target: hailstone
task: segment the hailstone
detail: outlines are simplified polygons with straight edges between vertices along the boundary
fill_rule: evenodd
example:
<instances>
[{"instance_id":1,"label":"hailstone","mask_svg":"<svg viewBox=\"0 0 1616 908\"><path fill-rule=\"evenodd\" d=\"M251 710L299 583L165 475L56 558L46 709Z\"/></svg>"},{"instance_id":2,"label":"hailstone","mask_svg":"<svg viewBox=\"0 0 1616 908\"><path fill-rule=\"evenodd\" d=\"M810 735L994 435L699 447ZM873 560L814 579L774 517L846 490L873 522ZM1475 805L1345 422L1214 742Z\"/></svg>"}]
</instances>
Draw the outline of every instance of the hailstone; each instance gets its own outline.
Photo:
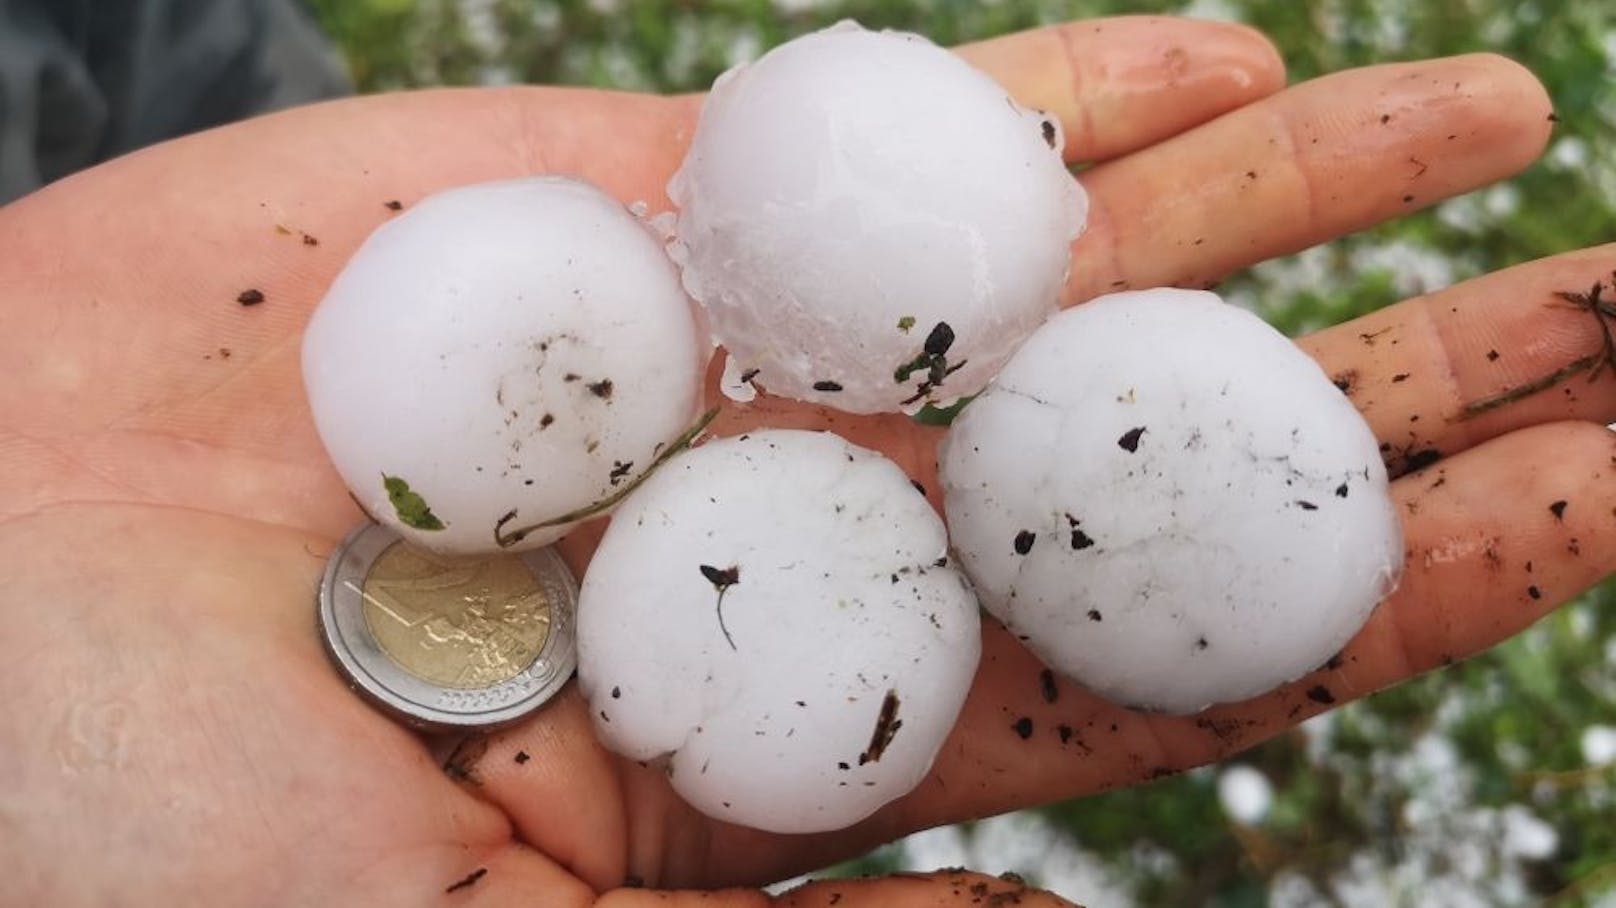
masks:
<instances>
[{"instance_id":1,"label":"hailstone","mask_svg":"<svg viewBox=\"0 0 1616 908\"><path fill-rule=\"evenodd\" d=\"M978 605L968 583L950 562L943 522L895 463L828 433L774 429L707 443L670 461L633 493L615 514L581 585L578 628L579 676L600 739L613 751L639 761L662 760L675 791L708 816L769 831L797 833L844 828L914 788L925 775L963 705L980 653Z\"/></svg>"},{"instance_id":2,"label":"hailstone","mask_svg":"<svg viewBox=\"0 0 1616 908\"><path fill-rule=\"evenodd\" d=\"M1403 559L1401 531L1375 438L1354 408L1311 359L1254 315L1200 291L1164 289L1105 296L1054 317L1028 340L995 380L955 421L942 447L940 464L949 527L959 555L988 609L1050 666L1118 703L1172 713L1194 713L1211 704L1250 698L1318 667L1347 643L1394 584Z\"/></svg>"},{"instance_id":3,"label":"hailstone","mask_svg":"<svg viewBox=\"0 0 1616 908\"><path fill-rule=\"evenodd\" d=\"M419 545L448 555L531 548L551 542L623 491L691 424L698 409L709 342L659 240L618 202L586 183L565 177L539 177L461 187L429 197L376 231L355 254L315 311L304 335L302 366L313 418L329 456L362 509Z\"/></svg>"},{"instance_id":4,"label":"hailstone","mask_svg":"<svg viewBox=\"0 0 1616 908\"><path fill-rule=\"evenodd\" d=\"M727 388L756 383L769 392L860 413L916 410L928 403L943 404L979 390L1025 336L1054 311L1068 270L1070 246L1084 225L1088 199L1063 164L1061 126L1050 117L1018 106L993 79L916 34L869 31L844 23L794 40L720 77L707 97L688 154L667 189L678 210L669 251L680 264L686 289L705 307L715 336L729 351Z\"/></svg>"}]
</instances>

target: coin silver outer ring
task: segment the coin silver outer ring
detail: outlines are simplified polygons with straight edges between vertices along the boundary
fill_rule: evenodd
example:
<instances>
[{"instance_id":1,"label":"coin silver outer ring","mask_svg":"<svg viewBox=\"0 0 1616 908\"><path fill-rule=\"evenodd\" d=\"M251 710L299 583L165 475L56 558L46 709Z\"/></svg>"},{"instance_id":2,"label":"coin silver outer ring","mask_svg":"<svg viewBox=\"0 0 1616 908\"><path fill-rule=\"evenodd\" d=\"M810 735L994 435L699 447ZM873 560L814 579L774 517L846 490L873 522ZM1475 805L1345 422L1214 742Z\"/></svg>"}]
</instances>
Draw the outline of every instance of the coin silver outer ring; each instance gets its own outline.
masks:
<instances>
[{"instance_id":1,"label":"coin silver outer ring","mask_svg":"<svg viewBox=\"0 0 1616 908\"><path fill-rule=\"evenodd\" d=\"M373 563L402 536L385 526L369 522L351 532L328 560L319 591L318 616L322 640L328 653L354 689L393 718L426 731L483 729L512 723L539 708L564 686L576 668L575 618L578 588L575 578L555 550L548 547L516 554L525 562L551 603L548 635L535 660L513 678L484 689L453 689L434 684L406 671L381 649L365 621L361 590Z\"/></svg>"}]
</instances>

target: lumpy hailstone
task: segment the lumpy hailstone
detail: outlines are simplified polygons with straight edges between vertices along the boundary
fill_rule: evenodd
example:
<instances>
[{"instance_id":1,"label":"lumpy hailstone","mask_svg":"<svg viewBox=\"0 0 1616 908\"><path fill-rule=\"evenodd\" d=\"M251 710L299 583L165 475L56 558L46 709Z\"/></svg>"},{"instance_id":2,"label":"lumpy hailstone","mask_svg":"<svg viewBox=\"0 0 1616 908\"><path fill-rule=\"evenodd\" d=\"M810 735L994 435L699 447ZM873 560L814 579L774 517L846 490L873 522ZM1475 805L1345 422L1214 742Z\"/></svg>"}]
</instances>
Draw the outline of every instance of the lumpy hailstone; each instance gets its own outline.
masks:
<instances>
[{"instance_id":1,"label":"lumpy hailstone","mask_svg":"<svg viewBox=\"0 0 1616 908\"><path fill-rule=\"evenodd\" d=\"M582 583L579 611L580 682L601 739L611 750L637 760L664 760L673 787L693 806L712 817L774 832L800 833L845 828L913 788L923 778L961 708L980 654L978 607L967 581L948 561L942 521L894 463L828 433L776 430L708 443L667 463L617 511Z\"/></svg>"},{"instance_id":2,"label":"lumpy hailstone","mask_svg":"<svg viewBox=\"0 0 1616 908\"><path fill-rule=\"evenodd\" d=\"M622 205L586 183L558 176L469 186L431 196L374 233L335 281L307 327L303 349L304 377L316 425L332 461L362 507L421 546L448 554L496 551L496 525L508 533L589 507L630 483L695 417L708 344L659 241ZM513 550L547 544L571 527L567 524L530 532Z\"/></svg>"},{"instance_id":3,"label":"lumpy hailstone","mask_svg":"<svg viewBox=\"0 0 1616 908\"><path fill-rule=\"evenodd\" d=\"M1400 529L1375 439L1360 416L1311 359L1255 316L1199 291L1156 290L1107 296L1056 316L1027 341L986 392L960 414L944 443L941 465L951 537L986 607L1050 666L1116 702L1173 713L1192 713L1214 703L1246 699L1319 667L1351 638L1394 583L1403 558Z\"/></svg>"},{"instance_id":4,"label":"lumpy hailstone","mask_svg":"<svg viewBox=\"0 0 1616 908\"><path fill-rule=\"evenodd\" d=\"M670 251L681 264L686 287L708 311L715 336L730 352L730 384L743 377L773 393L859 412L911 410L978 391L1024 337L1055 309L1068 266L1070 246L1086 220L1087 198L1061 162L1061 132L1055 120L1017 106L991 78L918 35L870 31L845 23L789 42L720 78L705 103L689 153L667 190L679 210Z\"/></svg>"}]
</instances>

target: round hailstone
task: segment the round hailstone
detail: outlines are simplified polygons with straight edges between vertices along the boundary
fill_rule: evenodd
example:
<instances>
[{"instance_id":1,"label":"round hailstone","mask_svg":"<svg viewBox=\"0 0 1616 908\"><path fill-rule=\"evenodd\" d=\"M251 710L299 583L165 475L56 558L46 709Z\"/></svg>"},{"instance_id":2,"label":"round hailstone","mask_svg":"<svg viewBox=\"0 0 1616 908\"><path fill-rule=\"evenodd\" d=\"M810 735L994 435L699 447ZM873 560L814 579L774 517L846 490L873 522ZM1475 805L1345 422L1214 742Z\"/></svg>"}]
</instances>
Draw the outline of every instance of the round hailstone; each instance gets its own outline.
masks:
<instances>
[{"instance_id":1,"label":"round hailstone","mask_svg":"<svg viewBox=\"0 0 1616 908\"><path fill-rule=\"evenodd\" d=\"M1084 226L1088 200L1061 161L1062 136L1055 120L1017 106L991 78L918 35L870 31L844 23L787 43L720 78L705 102L690 150L667 191L679 210L670 251L681 264L685 287L707 310L716 337L730 352L727 389L755 381L773 393L857 412L909 411L977 392L1027 334L1054 311L1068 268L1070 245Z\"/></svg>"},{"instance_id":2,"label":"round hailstone","mask_svg":"<svg viewBox=\"0 0 1616 908\"><path fill-rule=\"evenodd\" d=\"M939 518L896 464L828 433L776 430L710 442L669 462L633 493L615 515L582 583L579 607L579 675L600 738L611 750L637 760L664 760L672 785L687 801L708 816L774 832L800 833L844 828L914 788L925 775L964 702L980 653L978 607L967 581L948 561L946 532Z\"/></svg>"},{"instance_id":3,"label":"round hailstone","mask_svg":"<svg viewBox=\"0 0 1616 908\"><path fill-rule=\"evenodd\" d=\"M561 537L573 522L525 529L595 507L629 485L692 422L700 403L700 384L709 347L659 241L622 205L588 184L559 176L468 186L432 196L374 232L337 278L307 326L303 346L304 379L317 428L332 461L363 509L419 545L450 554L537 547Z\"/></svg>"},{"instance_id":4,"label":"round hailstone","mask_svg":"<svg viewBox=\"0 0 1616 908\"><path fill-rule=\"evenodd\" d=\"M1257 317L1204 292L1166 289L1110 295L1058 315L1029 339L990 387L957 418L942 448L941 466L951 538L986 607L1050 666L1116 702L1177 714L1254 696L1318 667L1345 644L1394 585L1402 562L1401 532L1375 439L1358 413L1311 359Z\"/></svg>"}]
</instances>

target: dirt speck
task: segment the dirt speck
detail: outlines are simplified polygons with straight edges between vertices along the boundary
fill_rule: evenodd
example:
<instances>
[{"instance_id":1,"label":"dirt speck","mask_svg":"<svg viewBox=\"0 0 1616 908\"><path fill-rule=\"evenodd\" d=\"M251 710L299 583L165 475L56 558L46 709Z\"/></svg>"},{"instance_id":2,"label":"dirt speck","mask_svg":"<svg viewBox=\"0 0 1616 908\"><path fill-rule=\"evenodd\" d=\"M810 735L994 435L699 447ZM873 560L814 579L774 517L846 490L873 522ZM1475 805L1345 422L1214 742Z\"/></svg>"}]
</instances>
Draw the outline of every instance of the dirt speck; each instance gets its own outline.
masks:
<instances>
[{"instance_id":1,"label":"dirt speck","mask_svg":"<svg viewBox=\"0 0 1616 908\"><path fill-rule=\"evenodd\" d=\"M1027 555L1032 549L1036 540L1036 534L1028 530L1023 529L1018 532L1013 541L1013 548L1016 554L1021 555Z\"/></svg>"},{"instance_id":2,"label":"dirt speck","mask_svg":"<svg viewBox=\"0 0 1616 908\"><path fill-rule=\"evenodd\" d=\"M1118 446L1129 453L1133 453L1137 451L1142 436L1146 431L1146 427L1141 426L1131 429L1118 439Z\"/></svg>"},{"instance_id":3,"label":"dirt speck","mask_svg":"<svg viewBox=\"0 0 1616 908\"><path fill-rule=\"evenodd\" d=\"M1488 570L1492 572L1501 572L1504 568L1504 561L1497 549L1498 538L1488 540L1485 546L1482 557Z\"/></svg>"},{"instance_id":4,"label":"dirt speck","mask_svg":"<svg viewBox=\"0 0 1616 908\"><path fill-rule=\"evenodd\" d=\"M472 734L465 737L459 741L445 760L442 766L443 770L450 778L476 785L480 784L473 774L477 763L485 755L488 748L488 738L480 734Z\"/></svg>"},{"instance_id":5,"label":"dirt speck","mask_svg":"<svg viewBox=\"0 0 1616 908\"><path fill-rule=\"evenodd\" d=\"M1439 461L1443 455L1437 448L1426 448L1406 453L1404 467L1406 472L1414 472L1425 468Z\"/></svg>"},{"instance_id":6,"label":"dirt speck","mask_svg":"<svg viewBox=\"0 0 1616 908\"><path fill-rule=\"evenodd\" d=\"M902 721L897 718L900 702L896 689L889 689L884 697L870 741L865 751L858 758L858 765L876 762L880 759L902 725Z\"/></svg>"}]
</instances>

